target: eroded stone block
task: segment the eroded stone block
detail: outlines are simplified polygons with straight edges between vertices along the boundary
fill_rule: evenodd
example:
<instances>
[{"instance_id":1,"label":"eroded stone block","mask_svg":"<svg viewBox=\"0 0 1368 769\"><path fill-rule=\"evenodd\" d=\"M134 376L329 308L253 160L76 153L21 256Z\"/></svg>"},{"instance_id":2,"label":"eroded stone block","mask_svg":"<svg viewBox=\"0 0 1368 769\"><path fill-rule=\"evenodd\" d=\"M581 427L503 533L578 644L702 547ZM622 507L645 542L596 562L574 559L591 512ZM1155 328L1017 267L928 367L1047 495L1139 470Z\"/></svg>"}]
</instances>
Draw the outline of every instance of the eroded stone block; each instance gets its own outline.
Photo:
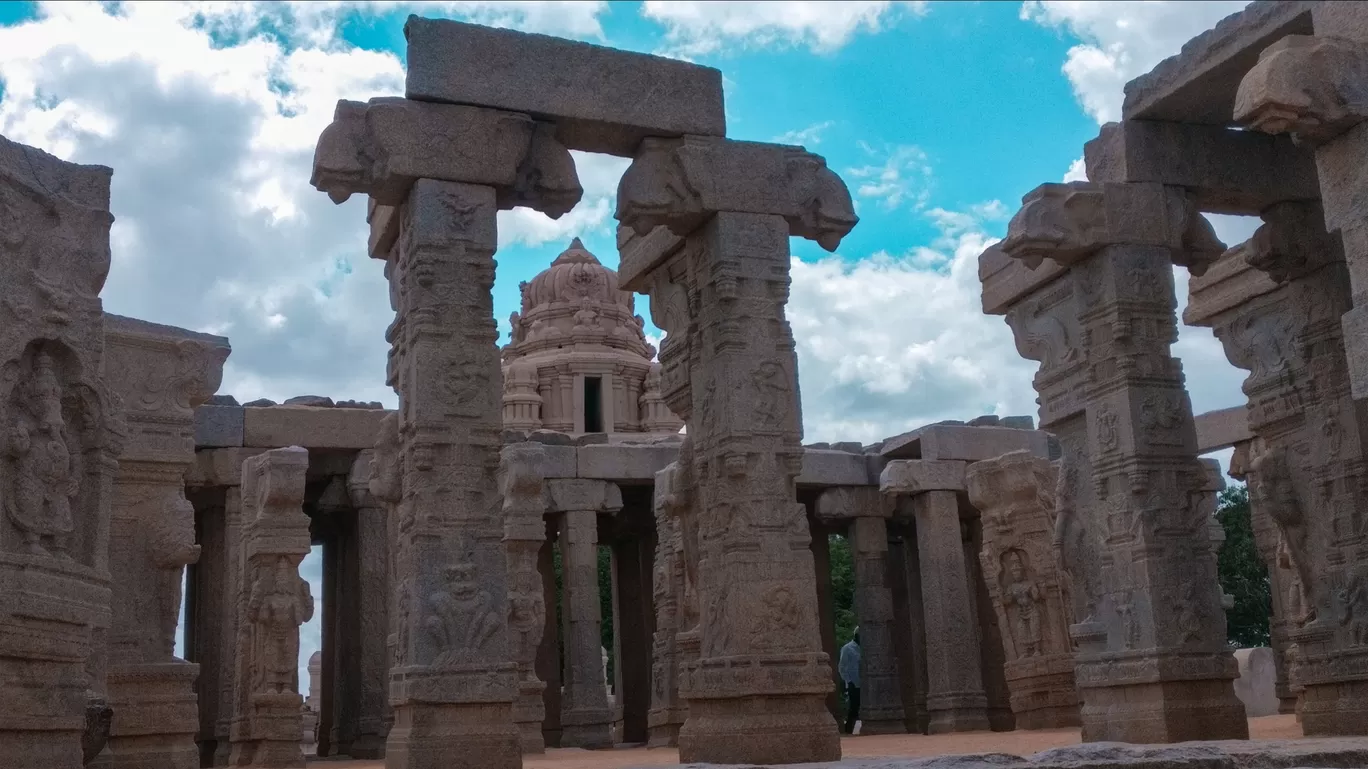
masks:
<instances>
[{"instance_id":1,"label":"eroded stone block","mask_svg":"<svg viewBox=\"0 0 1368 769\"><path fill-rule=\"evenodd\" d=\"M895 460L889 462L880 475L880 490L885 494L917 494L929 491L945 490L950 491L965 491L965 478L966 462L949 460Z\"/></svg>"},{"instance_id":2,"label":"eroded stone block","mask_svg":"<svg viewBox=\"0 0 1368 769\"><path fill-rule=\"evenodd\" d=\"M525 113L557 124L558 139L569 149L631 157L643 138L686 135L725 136L725 122L721 73L715 69L677 60L618 50L549 36L452 21L410 16L405 26L407 53L406 97L418 100L480 106Z\"/></svg>"},{"instance_id":3,"label":"eroded stone block","mask_svg":"<svg viewBox=\"0 0 1368 769\"><path fill-rule=\"evenodd\" d=\"M194 443L198 448L239 447L243 445L244 438L245 408L238 406L223 406L203 405L194 411Z\"/></svg>"},{"instance_id":4,"label":"eroded stone block","mask_svg":"<svg viewBox=\"0 0 1368 769\"><path fill-rule=\"evenodd\" d=\"M600 444L575 447L577 456L578 478L623 481L649 482L654 479L655 475L678 456L678 446Z\"/></svg>"},{"instance_id":5,"label":"eroded stone block","mask_svg":"<svg viewBox=\"0 0 1368 769\"><path fill-rule=\"evenodd\" d=\"M263 408L245 408L242 446L270 449L284 445L301 445L316 449L364 449L373 447L381 421L388 412L381 410L278 406Z\"/></svg>"}]
</instances>

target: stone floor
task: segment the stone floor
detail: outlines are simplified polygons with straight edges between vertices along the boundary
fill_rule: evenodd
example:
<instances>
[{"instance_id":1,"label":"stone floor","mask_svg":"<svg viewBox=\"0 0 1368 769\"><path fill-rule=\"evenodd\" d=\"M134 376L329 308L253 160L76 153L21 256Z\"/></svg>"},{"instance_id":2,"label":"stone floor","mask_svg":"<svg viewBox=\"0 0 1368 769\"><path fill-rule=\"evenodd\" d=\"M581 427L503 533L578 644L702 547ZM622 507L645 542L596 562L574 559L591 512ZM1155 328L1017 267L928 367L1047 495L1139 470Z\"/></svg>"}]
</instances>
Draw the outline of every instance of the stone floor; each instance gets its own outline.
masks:
<instances>
[{"instance_id":1,"label":"stone floor","mask_svg":"<svg viewBox=\"0 0 1368 769\"><path fill-rule=\"evenodd\" d=\"M847 737L842 740L843 758L894 757L923 757L941 755L1000 752L1018 755L1026 755L1079 742L1079 732L1075 728L1037 731L982 732L929 736L923 735L886 735ZM524 759L525 769L634 769L638 767L679 766L677 750L669 749L624 748L608 751L589 751L578 749L552 749L542 756L531 756ZM1291 739L1303 736L1294 716L1281 715L1249 719L1252 739ZM383 762L367 761L343 761L320 759L309 763L319 769L383 769Z\"/></svg>"}]
</instances>

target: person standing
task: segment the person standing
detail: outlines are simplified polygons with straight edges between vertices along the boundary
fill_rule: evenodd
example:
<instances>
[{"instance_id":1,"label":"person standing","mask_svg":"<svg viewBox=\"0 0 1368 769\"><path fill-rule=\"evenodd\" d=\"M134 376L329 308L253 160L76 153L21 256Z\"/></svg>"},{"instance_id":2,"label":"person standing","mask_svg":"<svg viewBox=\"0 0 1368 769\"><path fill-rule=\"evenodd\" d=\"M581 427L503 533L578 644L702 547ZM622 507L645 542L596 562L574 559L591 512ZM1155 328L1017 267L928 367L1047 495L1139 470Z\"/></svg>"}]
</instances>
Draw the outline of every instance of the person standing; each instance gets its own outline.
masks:
<instances>
[{"instance_id":1,"label":"person standing","mask_svg":"<svg viewBox=\"0 0 1368 769\"><path fill-rule=\"evenodd\" d=\"M838 672L845 684L847 700L847 715L843 730L847 734L854 734L854 729L859 718L860 698L860 680L861 652L859 632L857 627L851 641L844 645L840 652L838 667Z\"/></svg>"}]
</instances>

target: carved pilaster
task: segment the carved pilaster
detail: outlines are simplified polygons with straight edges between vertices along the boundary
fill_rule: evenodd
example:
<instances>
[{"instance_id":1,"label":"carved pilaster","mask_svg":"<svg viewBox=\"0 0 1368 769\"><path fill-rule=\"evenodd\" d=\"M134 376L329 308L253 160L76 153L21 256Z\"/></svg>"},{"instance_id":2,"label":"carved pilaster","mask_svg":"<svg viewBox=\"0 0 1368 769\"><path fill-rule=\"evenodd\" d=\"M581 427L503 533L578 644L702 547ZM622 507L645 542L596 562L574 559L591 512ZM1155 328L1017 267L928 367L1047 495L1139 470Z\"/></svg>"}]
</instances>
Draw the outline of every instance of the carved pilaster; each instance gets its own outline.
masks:
<instances>
[{"instance_id":1,"label":"carved pilaster","mask_svg":"<svg viewBox=\"0 0 1368 769\"><path fill-rule=\"evenodd\" d=\"M1363 692L1368 690L1368 595L1360 585L1368 576L1359 565L1368 534L1357 508L1368 483L1363 420L1352 398L1340 316L1349 309L1350 301L1340 240L1326 233L1317 204L1286 204L1264 213L1265 222L1248 245L1227 255L1268 273L1277 287L1199 322L1212 327L1233 364L1250 372L1242 387L1249 400L1249 425L1261 445L1249 462L1251 502L1258 519L1270 518L1274 530L1263 535L1260 552L1274 575L1284 560L1292 569L1287 578L1275 580L1285 617L1287 640L1296 644L1299 661L1289 687L1305 687L1301 719L1308 734L1363 734Z\"/></svg>"},{"instance_id":2,"label":"carved pilaster","mask_svg":"<svg viewBox=\"0 0 1368 769\"><path fill-rule=\"evenodd\" d=\"M536 658L545 630L547 609L544 594L543 577L538 568L539 553L546 539L545 452L539 443L518 443L502 448L499 480L503 503L504 536L509 584L508 623L515 660L518 666L518 697L514 704L514 717L519 729L522 753L539 754L545 751L542 729L545 713L543 694L546 684L536 676Z\"/></svg>"},{"instance_id":3,"label":"carved pilaster","mask_svg":"<svg viewBox=\"0 0 1368 769\"><path fill-rule=\"evenodd\" d=\"M308 583L299 576L298 567L310 549L309 518L302 510L309 453L298 446L271 450L244 461L242 472L243 523L240 588L237 598L238 635L230 765L272 769L302 769L304 761L300 743L302 728L298 672L300 626L312 618L315 607Z\"/></svg>"},{"instance_id":4,"label":"carved pilaster","mask_svg":"<svg viewBox=\"0 0 1368 769\"><path fill-rule=\"evenodd\" d=\"M697 613L693 586L685 581L693 578L694 570L687 565L684 538L684 523L689 514L690 492L681 462L677 460L655 474L653 509L656 528L656 549L654 558L652 594L656 620L652 652L652 690L648 724L651 747L677 746L678 731L687 716L687 706L681 696L681 679L690 660L685 660L678 635L686 629L684 623L689 622L689 629L695 629Z\"/></svg>"},{"instance_id":5,"label":"carved pilaster","mask_svg":"<svg viewBox=\"0 0 1368 769\"><path fill-rule=\"evenodd\" d=\"M358 759L383 758L388 733L393 719L387 696L390 655L388 647L390 591L391 503L373 493L376 472L382 469L373 449L359 452L347 479L349 497L356 516L354 547L358 582L356 595L343 599L355 605L353 613L359 627L355 630L359 690L354 707L356 716L355 733L346 754Z\"/></svg>"},{"instance_id":6,"label":"carved pilaster","mask_svg":"<svg viewBox=\"0 0 1368 769\"><path fill-rule=\"evenodd\" d=\"M1007 660L1005 671L1017 728L1036 729L1079 725L1079 700L1074 681L1072 644L1068 632L1072 617L1052 544L1056 511L1057 466L1027 451L1019 451L969 465L965 477L970 502L980 511L983 534L979 560L997 616Z\"/></svg>"},{"instance_id":7,"label":"carved pilaster","mask_svg":"<svg viewBox=\"0 0 1368 769\"><path fill-rule=\"evenodd\" d=\"M1184 191L1155 184L1078 184L1045 184L1026 196L997 251L1035 270L1047 259L1067 269L1048 286L1068 290L1086 369L1072 376L1072 391L1082 396L1070 419L1046 410L1047 390L1042 388L1042 428L1055 428L1064 452L1054 538L1074 593L1075 678L1082 697L1083 739L1155 742L1247 736L1247 723L1231 685L1238 669L1226 645L1215 555L1201 503L1206 471L1197 460L1195 430L1179 362L1169 354L1177 333L1171 267L1182 264L1198 276L1225 251ZM1058 359L1031 347L1023 352L1051 363ZM1011 323L1021 345L1024 323Z\"/></svg>"},{"instance_id":8,"label":"carved pilaster","mask_svg":"<svg viewBox=\"0 0 1368 769\"><path fill-rule=\"evenodd\" d=\"M134 769L193 769L200 764L195 740L198 721L194 683L200 667L177 658L172 654L180 613L184 568L199 559L200 546L195 544L194 511L184 494L184 474L194 459L193 410L217 389L229 349L227 340L115 316L105 316L106 380L123 405L130 436L115 481L110 544L110 567L113 578L112 626L108 640L108 698L114 710L108 747L93 765Z\"/></svg>"},{"instance_id":9,"label":"carved pilaster","mask_svg":"<svg viewBox=\"0 0 1368 769\"><path fill-rule=\"evenodd\" d=\"M82 735L89 703L103 695L106 672L105 640L110 624L110 577L108 560L112 487L122 440L119 407L102 379L104 349L100 293L110 266L109 168L69 164L41 151L0 138L0 501L0 681L5 681L0 731L6 764L20 769L78 769L83 763Z\"/></svg>"},{"instance_id":10,"label":"carved pilaster","mask_svg":"<svg viewBox=\"0 0 1368 769\"><path fill-rule=\"evenodd\" d=\"M798 148L697 137L645 140L619 186L617 217L622 225L643 236L659 225L685 239L677 255L652 269L643 284L652 296L652 317L668 334L661 351L662 397L689 426L698 518L700 657L684 678L690 713L678 736L682 761L787 762L830 760L839 757L839 736L823 701L831 685L830 661L821 650L806 513L794 500L802 453L794 341L783 311L788 297L789 234L810 237L831 251L856 222L847 188L821 159ZM746 703L763 702L763 712Z\"/></svg>"}]
</instances>

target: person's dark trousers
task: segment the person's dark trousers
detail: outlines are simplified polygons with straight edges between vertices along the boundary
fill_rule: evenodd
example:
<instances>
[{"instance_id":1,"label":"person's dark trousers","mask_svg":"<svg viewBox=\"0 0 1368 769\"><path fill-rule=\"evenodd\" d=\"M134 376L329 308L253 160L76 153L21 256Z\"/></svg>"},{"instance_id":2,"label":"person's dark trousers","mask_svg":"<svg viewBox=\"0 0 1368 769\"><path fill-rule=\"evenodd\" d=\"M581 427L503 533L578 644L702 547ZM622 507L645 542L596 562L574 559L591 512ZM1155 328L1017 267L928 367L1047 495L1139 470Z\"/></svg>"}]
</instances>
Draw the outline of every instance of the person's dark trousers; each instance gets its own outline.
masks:
<instances>
[{"instance_id":1,"label":"person's dark trousers","mask_svg":"<svg viewBox=\"0 0 1368 769\"><path fill-rule=\"evenodd\" d=\"M859 719L860 699L860 687L850 684L846 684L846 690L848 707L846 720L844 726L844 733L849 734L853 734L856 723Z\"/></svg>"}]
</instances>

